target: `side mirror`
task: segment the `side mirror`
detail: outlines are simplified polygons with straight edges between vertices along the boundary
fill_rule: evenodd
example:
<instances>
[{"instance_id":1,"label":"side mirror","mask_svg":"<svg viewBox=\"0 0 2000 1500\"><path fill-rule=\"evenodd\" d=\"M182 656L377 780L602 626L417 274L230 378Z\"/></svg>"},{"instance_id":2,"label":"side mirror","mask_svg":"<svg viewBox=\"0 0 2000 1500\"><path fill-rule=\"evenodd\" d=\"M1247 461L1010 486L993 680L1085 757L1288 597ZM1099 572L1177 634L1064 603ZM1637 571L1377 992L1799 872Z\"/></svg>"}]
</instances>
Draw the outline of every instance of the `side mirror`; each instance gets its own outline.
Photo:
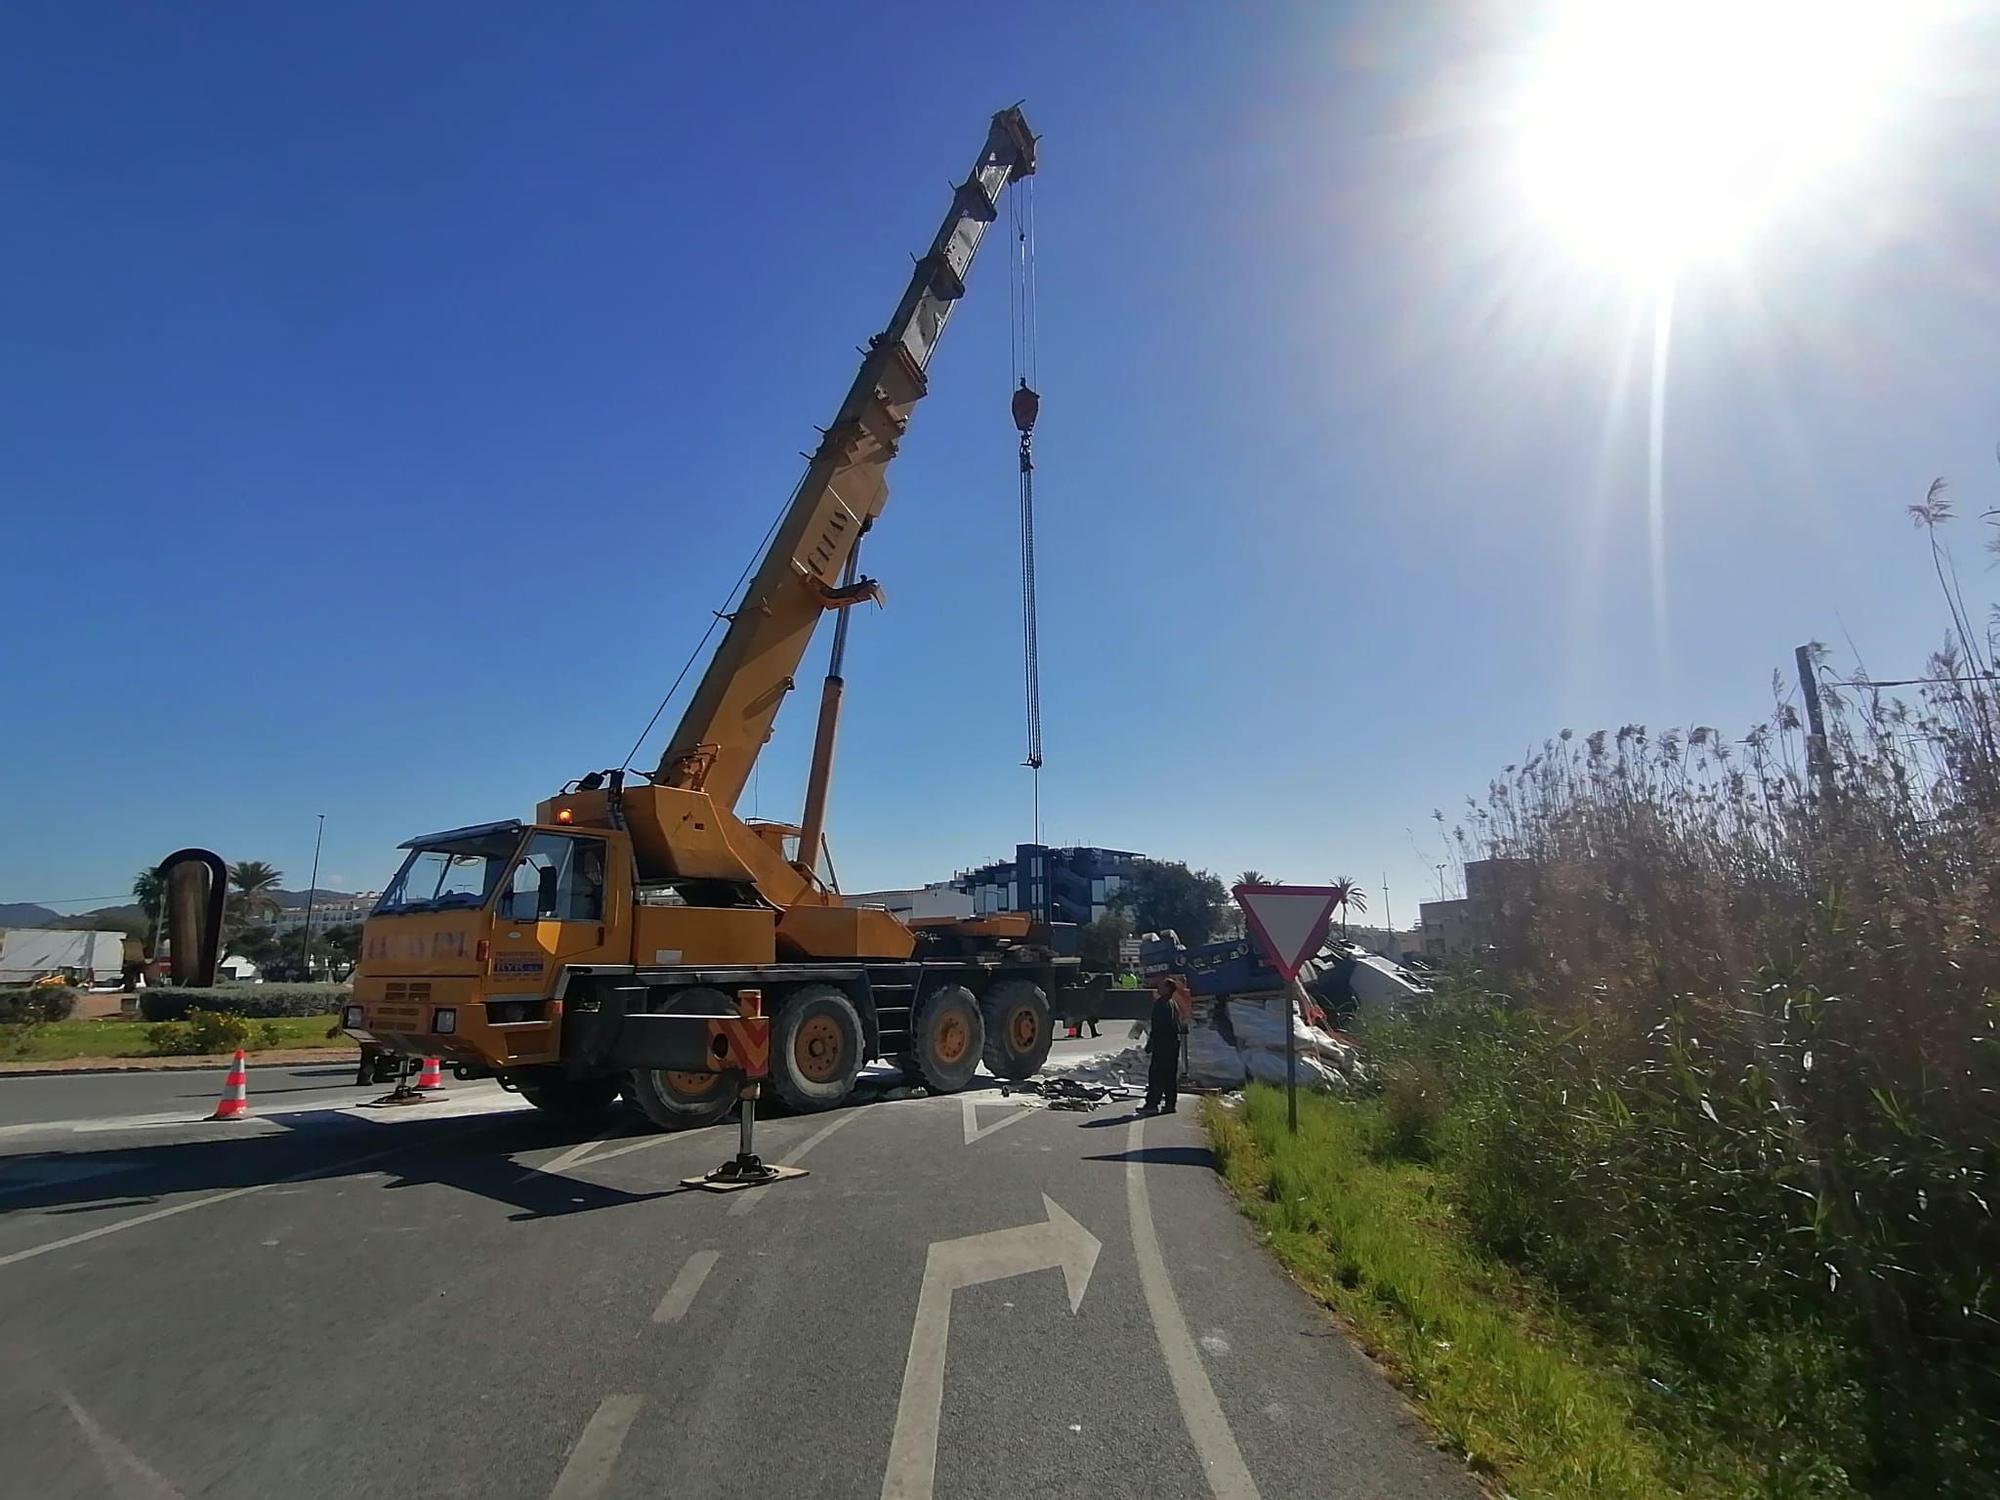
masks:
<instances>
[{"instance_id":1,"label":"side mirror","mask_svg":"<svg viewBox=\"0 0 2000 1500\"><path fill-rule=\"evenodd\" d=\"M558 872L553 866L542 868L538 874L537 917L553 917L557 915L558 886Z\"/></svg>"}]
</instances>

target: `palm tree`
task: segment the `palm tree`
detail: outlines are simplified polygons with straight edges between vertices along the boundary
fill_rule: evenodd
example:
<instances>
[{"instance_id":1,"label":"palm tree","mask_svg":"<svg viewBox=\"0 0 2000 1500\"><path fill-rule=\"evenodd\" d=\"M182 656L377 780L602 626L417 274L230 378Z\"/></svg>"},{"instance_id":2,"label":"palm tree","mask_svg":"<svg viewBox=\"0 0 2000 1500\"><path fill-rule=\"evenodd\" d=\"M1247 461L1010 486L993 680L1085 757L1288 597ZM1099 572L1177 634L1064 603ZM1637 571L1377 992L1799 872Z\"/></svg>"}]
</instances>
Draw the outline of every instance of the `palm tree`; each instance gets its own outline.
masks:
<instances>
[{"instance_id":1,"label":"palm tree","mask_svg":"<svg viewBox=\"0 0 2000 1500\"><path fill-rule=\"evenodd\" d=\"M1240 873L1236 880L1236 884L1252 886L1273 884L1271 877L1254 869L1247 869Z\"/></svg>"},{"instance_id":2,"label":"palm tree","mask_svg":"<svg viewBox=\"0 0 2000 1500\"><path fill-rule=\"evenodd\" d=\"M281 908L273 892L282 878L282 872L262 861L244 861L229 867L230 880L236 891L240 905L245 910L274 914Z\"/></svg>"},{"instance_id":3,"label":"palm tree","mask_svg":"<svg viewBox=\"0 0 2000 1500\"><path fill-rule=\"evenodd\" d=\"M1337 877L1330 883L1335 893L1334 905L1341 913L1341 924L1343 936L1347 930L1347 915L1350 908L1356 913L1366 914L1367 900L1365 892L1356 880L1346 877Z\"/></svg>"},{"instance_id":4,"label":"palm tree","mask_svg":"<svg viewBox=\"0 0 2000 1500\"><path fill-rule=\"evenodd\" d=\"M165 893L165 882L158 867L143 869L135 875L131 885L131 893L141 910L147 926L146 948L151 952L157 945L157 935Z\"/></svg>"}]
</instances>

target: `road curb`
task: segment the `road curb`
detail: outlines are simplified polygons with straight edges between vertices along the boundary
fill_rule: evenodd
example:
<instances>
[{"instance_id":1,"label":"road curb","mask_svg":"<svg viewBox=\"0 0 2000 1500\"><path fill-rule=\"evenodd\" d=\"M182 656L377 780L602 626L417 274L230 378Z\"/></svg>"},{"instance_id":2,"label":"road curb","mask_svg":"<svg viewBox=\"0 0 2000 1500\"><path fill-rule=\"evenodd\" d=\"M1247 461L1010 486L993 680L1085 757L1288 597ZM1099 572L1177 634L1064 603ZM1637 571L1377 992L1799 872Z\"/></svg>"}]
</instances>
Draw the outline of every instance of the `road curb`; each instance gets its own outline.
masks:
<instances>
[{"instance_id":1,"label":"road curb","mask_svg":"<svg viewBox=\"0 0 2000 1500\"><path fill-rule=\"evenodd\" d=\"M24 1077L85 1076L125 1073L152 1073L209 1070L229 1066L233 1053L151 1060L133 1059L77 1060L78 1065L46 1064L0 1064L0 1080ZM280 1049L268 1054L251 1053L248 1057L251 1066L299 1067L318 1063L347 1065L359 1063L359 1048L306 1051L302 1049Z\"/></svg>"}]
</instances>

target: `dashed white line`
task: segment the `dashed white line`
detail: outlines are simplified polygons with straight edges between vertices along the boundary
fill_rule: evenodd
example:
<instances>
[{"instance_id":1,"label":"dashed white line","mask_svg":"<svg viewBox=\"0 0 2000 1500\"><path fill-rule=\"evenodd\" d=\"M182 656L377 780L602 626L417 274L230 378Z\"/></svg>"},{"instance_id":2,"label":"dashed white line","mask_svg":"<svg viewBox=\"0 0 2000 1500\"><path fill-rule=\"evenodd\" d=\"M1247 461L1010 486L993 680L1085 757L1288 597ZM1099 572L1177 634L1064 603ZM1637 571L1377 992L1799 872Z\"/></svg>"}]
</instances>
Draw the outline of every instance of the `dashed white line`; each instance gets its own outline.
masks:
<instances>
[{"instance_id":1,"label":"dashed white line","mask_svg":"<svg viewBox=\"0 0 2000 1500\"><path fill-rule=\"evenodd\" d=\"M1144 1119L1134 1119L1129 1132L1126 1163L1128 1210L1142 1288L1185 1425L1201 1460L1211 1494L1218 1500L1257 1500L1258 1491L1217 1400L1175 1296L1157 1238L1142 1162Z\"/></svg>"},{"instance_id":2,"label":"dashed white line","mask_svg":"<svg viewBox=\"0 0 2000 1500\"><path fill-rule=\"evenodd\" d=\"M549 1500L591 1500L603 1490L611 1475L629 1428L643 1404L643 1396L635 1394L616 1394L604 1398L571 1451Z\"/></svg>"},{"instance_id":3,"label":"dashed white line","mask_svg":"<svg viewBox=\"0 0 2000 1500\"><path fill-rule=\"evenodd\" d=\"M858 1117L863 1111L857 1108L849 1108L838 1115L824 1127L780 1159L779 1165L794 1165L833 1133ZM749 1212L762 1197L772 1189L768 1186L742 1190L731 1204L727 1214L731 1216L740 1216Z\"/></svg>"},{"instance_id":4,"label":"dashed white line","mask_svg":"<svg viewBox=\"0 0 2000 1500\"><path fill-rule=\"evenodd\" d=\"M683 1318L707 1277L719 1259L719 1250L701 1250L691 1255L660 1302L653 1315L654 1323L675 1323Z\"/></svg>"}]
</instances>

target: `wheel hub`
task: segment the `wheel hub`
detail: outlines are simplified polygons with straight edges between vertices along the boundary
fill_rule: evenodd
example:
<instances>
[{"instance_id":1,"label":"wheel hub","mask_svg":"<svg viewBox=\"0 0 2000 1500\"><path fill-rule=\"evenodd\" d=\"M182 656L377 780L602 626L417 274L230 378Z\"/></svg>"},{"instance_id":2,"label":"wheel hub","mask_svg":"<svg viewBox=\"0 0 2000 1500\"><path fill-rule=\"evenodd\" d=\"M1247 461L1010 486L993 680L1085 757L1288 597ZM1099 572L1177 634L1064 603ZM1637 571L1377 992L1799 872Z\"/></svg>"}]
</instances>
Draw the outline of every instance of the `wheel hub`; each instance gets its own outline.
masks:
<instances>
[{"instance_id":1,"label":"wheel hub","mask_svg":"<svg viewBox=\"0 0 2000 1500\"><path fill-rule=\"evenodd\" d=\"M962 1058L967 1048L970 1033L962 1017L952 1014L944 1018L938 1028L935 1037L934 1051L940 1061L947 1064L954 1064Z\"/></svg>"},{"instance_id":2,"label":"wheel hub","mask_svg":"<svg viewBox=\"0 0 2000 1500\"><path fill-rule=\"evenodd\" d=\"M1038 1039L1039 1029L1034 1011L1031 1006L1023 1005L1016 1009L1010 1019L1009 1028L1011 1039L1016 1049L1023 1052L1031 1050Z\"/></svg>"},{"instance_id":3,"label":"wheel hub","mask_svg":"<svg viewBox=\"0 0 2000 1500\"><path fill-rule=\"evenodd\" d=\"M673 1070L661 1070L661 1076L670 1089L679 1094L690 1096L702 1096L712 1091L721 1082L721 1075L716 1073Z\"/></svg>"},{"instance_id":4,"label":"wheel hub","mask_svg":"<svg viewBox=\"0 0 2000 1500\"><path fill-rule=\"evenodd\" d=\"M794 1042L794 1059L798 1073L812 1082L823 1083L833 1079L840 1071L843 1061L844 1045L840 1027L831 1017L815 1016L807 1019L800 1027Z\"/></svg>"}]
</instances>

